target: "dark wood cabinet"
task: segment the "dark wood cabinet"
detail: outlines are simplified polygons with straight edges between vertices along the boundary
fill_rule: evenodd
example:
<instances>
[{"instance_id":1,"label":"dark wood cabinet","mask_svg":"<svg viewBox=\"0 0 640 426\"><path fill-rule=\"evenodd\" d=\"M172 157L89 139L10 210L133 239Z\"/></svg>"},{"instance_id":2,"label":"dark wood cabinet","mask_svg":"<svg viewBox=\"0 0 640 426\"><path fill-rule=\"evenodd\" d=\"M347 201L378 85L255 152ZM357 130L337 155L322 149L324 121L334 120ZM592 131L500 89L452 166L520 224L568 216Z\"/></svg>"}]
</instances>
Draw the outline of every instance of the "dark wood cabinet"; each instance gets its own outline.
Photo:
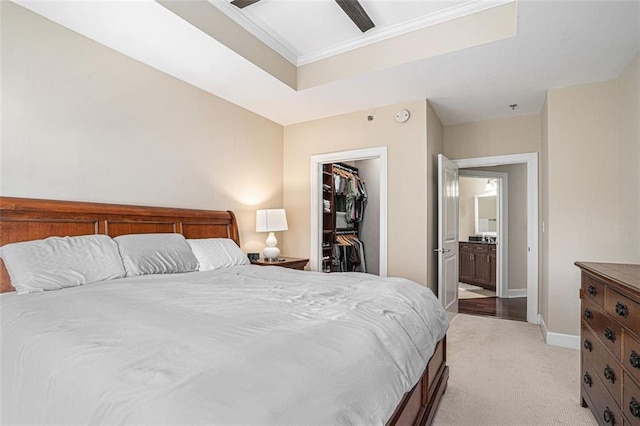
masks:
<instances>
[{"instance_id":1,"label":"dark wood cabinet","mask_svg":"<svg viewBox=\"0 0 640 426\"><path fill-rule=\"evenodd\" d=\"M473 257L473 245L465 243L459 243L459 282L470 283L474 282L475 268Z\"/></svg>"},{"instance_id":2,"label":"dark wood cabinet","mask_svg":"<svg viewBox=\"0 0 640 426\"><path fill-rule=\"evenodd\" d=\"M575 262L582 272L580 293L581 303L581 395L583 407L589 407L599 424L628 425L640 425L640 312L640 265L631 265L584 262Z\"/></svg>"},{"instance_id":3,"label":"dark wood cabinet","mask_svg":"<svg viewBox=\"0 0 640 426\"><path fill-rule=\"evenodd\" d=\"M497 244L490 244L489 247L489 276L489 280L488 284L495 290L497 281Z\"/></svg>"},{"instance_id":4,"label":"dark wood cabinet","mask_svg":"<svg viewBox=\"0 0 640 426\"><path fill-rule=\"evenodd\" d=\"M465 242L459 242L459 281L461 282L480 286L487 289L495 291L496 287L496 244Z\"/></svg>"}]
</instances>

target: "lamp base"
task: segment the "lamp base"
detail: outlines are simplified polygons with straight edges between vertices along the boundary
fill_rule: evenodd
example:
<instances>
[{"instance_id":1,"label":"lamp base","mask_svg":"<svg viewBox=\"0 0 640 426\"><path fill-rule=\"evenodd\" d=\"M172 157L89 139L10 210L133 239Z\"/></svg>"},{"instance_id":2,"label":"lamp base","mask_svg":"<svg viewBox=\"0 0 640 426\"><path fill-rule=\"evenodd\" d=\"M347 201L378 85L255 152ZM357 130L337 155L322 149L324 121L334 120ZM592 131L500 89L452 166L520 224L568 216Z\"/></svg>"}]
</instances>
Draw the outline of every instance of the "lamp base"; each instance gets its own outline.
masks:
<instances>
[{"instance_id":1,"label":"lamp base","mask_svg":"<svg viewBox=\"0 0 640 426\"><path fill-rule=\"evenodd\" d=\"M275 247L266 247L263 251L263 257L267 260L273 261L276 260L280 253L280 252L279 248Z\"/></svg>"},{"instance_id":2,"label":"lamp base","mask_svg":"<svg viewBox=\"0 0 640 426\"><path fill-rule=\"evenodd\" d=\"M273 232L270 232L266 240L267 247L263 250L263 257L268 260L272 260L277 258L281 251L276 247L277 243L277 240Z\"/></svg>"}]
</instances>

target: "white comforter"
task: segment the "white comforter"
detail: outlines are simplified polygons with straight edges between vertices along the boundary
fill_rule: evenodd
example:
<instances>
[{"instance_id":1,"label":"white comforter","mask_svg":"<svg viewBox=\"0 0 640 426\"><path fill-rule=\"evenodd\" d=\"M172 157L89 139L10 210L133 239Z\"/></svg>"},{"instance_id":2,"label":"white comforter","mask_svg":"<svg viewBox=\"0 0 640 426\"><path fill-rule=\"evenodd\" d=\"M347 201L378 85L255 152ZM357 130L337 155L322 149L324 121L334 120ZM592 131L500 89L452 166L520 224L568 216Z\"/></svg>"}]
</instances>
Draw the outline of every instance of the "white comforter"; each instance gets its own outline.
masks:
<instances>
[{"instance_id":1,"label":"white comforter","mask_svg":"<svg viewBox=\"0 0 640 426\"><path fill-rule=\"evenodd\" d=\"M445 335L448 320L432 291L402 278L384 279L364 273L326 274L250 265L217 271L129 278L42 293L21 295L11 293L0 296L2 334L1 361L1 424L309 424L385 424L402 397L417 382L438 340Z\"/></svg>"}]
</instances>

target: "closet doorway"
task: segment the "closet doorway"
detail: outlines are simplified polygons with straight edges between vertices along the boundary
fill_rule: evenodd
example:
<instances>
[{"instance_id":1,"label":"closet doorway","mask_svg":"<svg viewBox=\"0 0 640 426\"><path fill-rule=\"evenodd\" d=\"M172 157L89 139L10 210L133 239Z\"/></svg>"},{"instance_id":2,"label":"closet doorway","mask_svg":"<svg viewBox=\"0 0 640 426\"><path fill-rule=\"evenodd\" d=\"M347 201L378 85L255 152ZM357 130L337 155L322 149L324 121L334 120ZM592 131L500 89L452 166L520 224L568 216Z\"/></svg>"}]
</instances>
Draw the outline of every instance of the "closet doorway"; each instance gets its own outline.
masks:
<instances>
[{"instance_id":1,"label":"closet doorway","mask_svg":"<svg viewBox=\"0 0 640 426\"><path fill-rule=\"evenodd\" d=\"M316 271L348 271L355 270L383 276L387 275L387 148L381 147L316 155L311 156L311 226L310 269ZM359 204L355 212L349 204L347 216L358 216L358 221L346 220L345 213L346 208L341 197L335 196L336 190L341 191L336 186L347 181L353 174L357 175L351 182L362 181L366 192L366 204L363 210ZM347 259L354 251L361 254L363 264L356 266ZM352 247L346 248L348 241L352 241Z\"/></svg>"}]
</instances>

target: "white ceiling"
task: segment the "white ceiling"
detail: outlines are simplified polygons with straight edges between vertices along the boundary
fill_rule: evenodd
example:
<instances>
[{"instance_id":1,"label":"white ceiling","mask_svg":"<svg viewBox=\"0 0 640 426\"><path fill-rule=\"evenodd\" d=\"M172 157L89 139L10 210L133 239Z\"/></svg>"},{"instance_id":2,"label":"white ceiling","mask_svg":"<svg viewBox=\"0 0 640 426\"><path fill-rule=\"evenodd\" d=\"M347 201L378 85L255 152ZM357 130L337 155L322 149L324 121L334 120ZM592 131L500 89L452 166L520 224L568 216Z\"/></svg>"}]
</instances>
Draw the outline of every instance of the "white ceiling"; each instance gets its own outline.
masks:
<instances>
[{"instance_id":1,"label":"white ceiling","mask_svg":"<svg viewBox=\"0 0 640 426\"><path fill-rule=\"evenodd\" d=\"M295 65L303 65L365 45L421 28L490 8L512 0L430 0L426 1L388 0L359 0L362 6L376 26L363 34L334 0L262 0L250 6L240 9L232 5L230 0L209 0L209 2L286 58Z\"/></svg>"},{"instance_id":2,"label":"white ceiling","mask_svg":"<svg viewBox=\"0 0 640 426\"><path fill-rule=\"evenodd\" d=\"M369 73L300 91L294 90L152 0L124 1L39 1L15 0L20 4L56 22L140 61L281 124L286 125L351 112L418 99L429 99L444 125L540 112L547 89L616 78L638 51L640 43L640 0L606 1L521 0L518 4L518 33L516 37L383 70ZM283 38L302 55L322 49L315 35L303 42L298 40L299 32L306 28L298 28L291 33L278 29L277 37ZM289 13L299 13L303 5L315 3L297 0ZM388 0L393 3L429 3L429 1ZM514 111L508 106L515 103L519 105ZM277 0L264 0L258 4Z\"/></svg>"}]
</instances>

